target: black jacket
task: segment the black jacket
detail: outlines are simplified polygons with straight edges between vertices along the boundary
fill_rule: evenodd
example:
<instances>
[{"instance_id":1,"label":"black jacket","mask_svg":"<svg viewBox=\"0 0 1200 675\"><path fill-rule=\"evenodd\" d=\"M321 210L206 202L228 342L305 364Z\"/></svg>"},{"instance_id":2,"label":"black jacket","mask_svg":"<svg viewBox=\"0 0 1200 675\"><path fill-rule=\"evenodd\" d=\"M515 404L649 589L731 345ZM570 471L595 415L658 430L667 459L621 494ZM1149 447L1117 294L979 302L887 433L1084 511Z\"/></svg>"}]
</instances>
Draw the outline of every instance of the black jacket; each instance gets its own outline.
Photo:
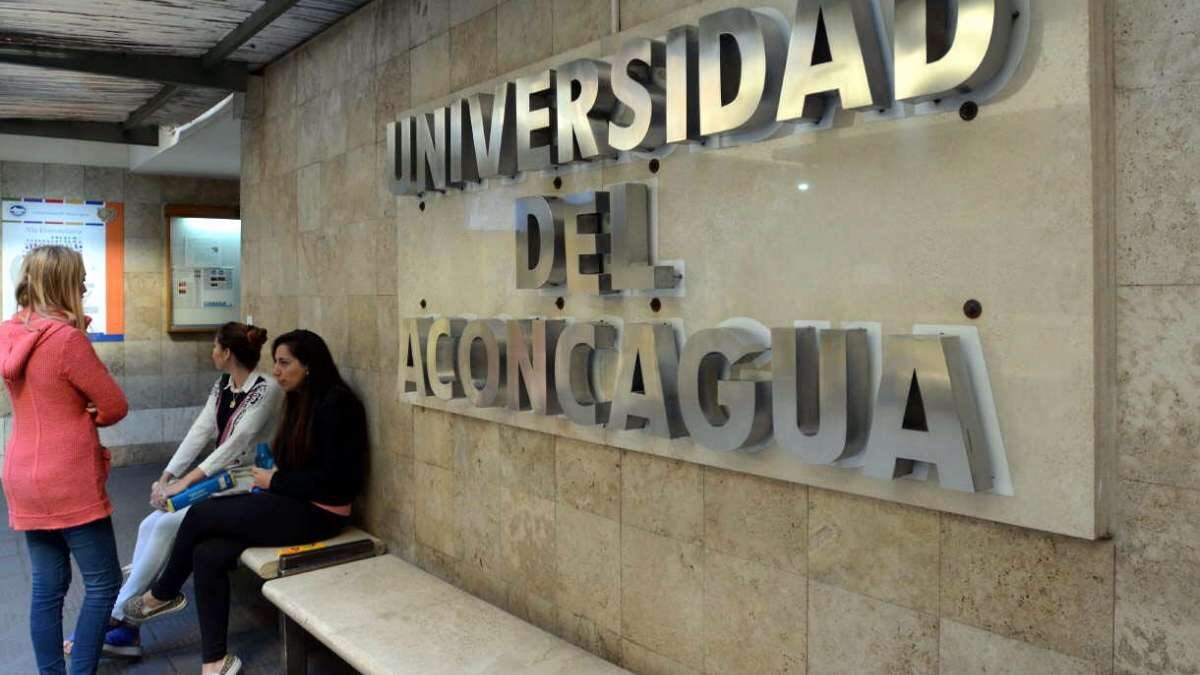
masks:
<instances>
[{"instance_id":1,"label":"black jacket","mask_svg":"<svg viewBox=\"0 0 1200 675\"><path fill-rule=\"evenodd\" d=\"M334 386L317 402L312 423L313 446L311 459L305 466L287 467L281 465L271 482L270 491L279 494L332 506L350 505L363 489L368 451L368 438L364 407L354 394L344 387Z\"/></svg>"}]
</instances>

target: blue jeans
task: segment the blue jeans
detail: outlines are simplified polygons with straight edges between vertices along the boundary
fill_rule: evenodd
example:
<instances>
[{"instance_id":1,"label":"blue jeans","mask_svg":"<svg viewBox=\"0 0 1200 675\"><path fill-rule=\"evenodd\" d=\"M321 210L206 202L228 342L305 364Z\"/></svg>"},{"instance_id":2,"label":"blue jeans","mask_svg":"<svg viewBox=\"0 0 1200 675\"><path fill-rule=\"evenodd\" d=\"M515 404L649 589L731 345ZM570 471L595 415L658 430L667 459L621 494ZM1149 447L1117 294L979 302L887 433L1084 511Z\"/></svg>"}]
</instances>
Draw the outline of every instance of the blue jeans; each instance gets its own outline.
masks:
<instances>
[{"instance_id":1,"label":"blue jeans","mask_svg":"<svg viewBox=\"0 0 1200 675\"><path fill-rule=\"evenodd\" d=\"M85 596L76 626L70 673L95 673L100 656L108 620L121 584L121 574L111 519L107 517L87 524L59 530L27 531L26 535L32 570L32 603L30 617L31 635L39 673L56 675L66 673L63 649L62 613L64 601L72 576L70 557L74 557L84 579Z\"/></svg>"}]
</instances>

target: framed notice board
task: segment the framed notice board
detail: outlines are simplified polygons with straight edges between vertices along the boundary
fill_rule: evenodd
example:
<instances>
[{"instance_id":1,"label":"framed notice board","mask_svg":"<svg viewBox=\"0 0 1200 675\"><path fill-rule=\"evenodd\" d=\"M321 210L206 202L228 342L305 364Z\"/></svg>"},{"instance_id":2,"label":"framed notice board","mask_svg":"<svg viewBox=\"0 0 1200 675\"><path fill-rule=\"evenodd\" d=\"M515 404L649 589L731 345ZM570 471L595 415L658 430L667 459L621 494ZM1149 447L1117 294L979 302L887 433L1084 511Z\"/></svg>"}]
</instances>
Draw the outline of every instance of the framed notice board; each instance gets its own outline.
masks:
<instances>
[{"instance_id":1,"label":"framed notice board","mask_svg":"<svg viewBox=\"0 0 1200 675\"><path fill-rule=\"evenodd\" d=\"M2 227L2 258L3 316L12 316L17 310L14 292L26 252L41 245L61 245L72 249L82 254L86 272L86 289L83 299L83 312L92 319L86 332L93 342L122 341L124 334L124 207L122 203L91 200L76 200L46 197L24 197L0 199L0 223Z\"/></svg>"},{"instance_id":2,"label":"framed notice board","mask_svg":"<svg viewBox=\"0 0 1200 675\"><path fill-rule=\"evenodd\" d=\"M168 205L164 210L167 239L166 277L167 281L168 331L177 333L198 332L211 332L226 322L238 320L240 316L241 246L241 225L239 212L235 208Z\"/></svg>"}]
</instances>

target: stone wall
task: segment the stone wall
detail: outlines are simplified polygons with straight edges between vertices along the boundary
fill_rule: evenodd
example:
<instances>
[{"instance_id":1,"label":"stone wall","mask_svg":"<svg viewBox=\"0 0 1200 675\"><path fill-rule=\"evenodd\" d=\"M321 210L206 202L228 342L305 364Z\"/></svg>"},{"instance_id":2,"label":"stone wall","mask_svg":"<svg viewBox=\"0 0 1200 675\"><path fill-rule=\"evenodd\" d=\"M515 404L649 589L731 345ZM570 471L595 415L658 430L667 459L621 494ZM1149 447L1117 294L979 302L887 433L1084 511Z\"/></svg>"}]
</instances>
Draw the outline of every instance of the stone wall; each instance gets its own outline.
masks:
<instances>
[{"instance_id":1,"label":"stone wall","mask_svg":"<svg viewBox=\"0 0 1200 675\"><path fill-rule=\"evenodd\" d=\"M238 206L240 188L237 181L134 174L120 169L58 164L4 162L0 164L0 195L7 197L43 197L119 201L125 204L125 342L95 343L96 350L125 392L132 412L120 424L102 431L102 439L112 451L115 465L163 461L174 451L201 407L216 376L210 358L211 336L171 336L166 333L165 278L165 226L162 207L166 204ZM0 419L6 431L11 412L6 391L0 393ZM0 294L13 292L7 280L0 280Z\"/></svg>"},{"instance_id":2,"label":"stone wall","mask_svg":"<svg viewBox=\"0 0 1200 675\"><path fill-rule=\"evenodd\" d=\"M397 201L382 191L383 126L395 113L614 33L611 3L579 0L378 0L269 68L258 96L258 116L246 123L243 182L247 310L274 332L299 325L320 331L369 405L374 467L362 517L397 553L461 587L632 670L649 673L816 672L1199 672L1200 668L1200 478L1196 425L1188 420L1200 399L1195 319L1187 312L1199 292L1195 140L1190 117L1199 13L1189 3L1112 3L1112 27L1096 43L1113 42L1117 91L1115 137L1102 127L1099 142L1115 141L1116 173L1119 485L1115 540L1091 542L720 470L407 405L395 397L397 316L462 309L400 305L401 266L444 278L415 248L398 247L419 217L410 200ZM620 0L616 19L624 29L689 6L689 1ZM1045 22L1035 33L1073 34L1086 42L1091 26L1080 22ZM482 200L474 208L508 208Z\"/></svg>"}]
</instances>

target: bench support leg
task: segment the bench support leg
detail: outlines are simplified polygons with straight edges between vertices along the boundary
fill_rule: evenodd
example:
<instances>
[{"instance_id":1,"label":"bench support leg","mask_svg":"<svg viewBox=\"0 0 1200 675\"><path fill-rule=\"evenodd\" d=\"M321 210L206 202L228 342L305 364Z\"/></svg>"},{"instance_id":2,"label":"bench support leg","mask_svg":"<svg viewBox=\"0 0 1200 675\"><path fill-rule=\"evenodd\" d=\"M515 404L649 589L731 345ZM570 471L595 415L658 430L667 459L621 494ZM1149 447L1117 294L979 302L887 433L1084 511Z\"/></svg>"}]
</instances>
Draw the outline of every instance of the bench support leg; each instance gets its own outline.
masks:
<instances>
[{"instance_id":1,"label":"bench support leg","mask_svg":"<svg viewBox=\"0 0 1200 675\"><path fill-rule=\"evenodd\" d=\"M306 631L298 624L284 613L280 611L280 634L282 645L282 662L283 670L286 675L307 675L307 644L308 637Z\"/></svg>"}]
</instances>

